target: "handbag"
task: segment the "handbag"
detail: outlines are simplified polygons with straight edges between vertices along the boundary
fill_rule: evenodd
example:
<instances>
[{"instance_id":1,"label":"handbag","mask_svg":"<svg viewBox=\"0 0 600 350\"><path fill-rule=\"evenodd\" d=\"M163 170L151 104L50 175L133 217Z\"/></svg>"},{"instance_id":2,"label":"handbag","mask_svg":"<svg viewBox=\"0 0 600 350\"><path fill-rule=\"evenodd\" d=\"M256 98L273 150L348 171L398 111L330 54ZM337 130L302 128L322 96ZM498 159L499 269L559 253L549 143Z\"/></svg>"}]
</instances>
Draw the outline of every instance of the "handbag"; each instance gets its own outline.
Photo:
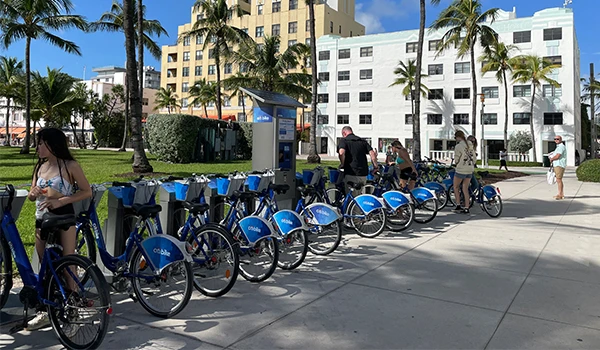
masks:
<instances>
[{"instance_id":1,"label":"handbag","mask_svg":"<svg viewBox=\"0 0 600 350\"><path fill-rule=\"evenodd\" d=\"M547 173L547 183L550 185L552 185L556 183L556 175L553 168L550 168Z\"/></svg>"}]
</instances>

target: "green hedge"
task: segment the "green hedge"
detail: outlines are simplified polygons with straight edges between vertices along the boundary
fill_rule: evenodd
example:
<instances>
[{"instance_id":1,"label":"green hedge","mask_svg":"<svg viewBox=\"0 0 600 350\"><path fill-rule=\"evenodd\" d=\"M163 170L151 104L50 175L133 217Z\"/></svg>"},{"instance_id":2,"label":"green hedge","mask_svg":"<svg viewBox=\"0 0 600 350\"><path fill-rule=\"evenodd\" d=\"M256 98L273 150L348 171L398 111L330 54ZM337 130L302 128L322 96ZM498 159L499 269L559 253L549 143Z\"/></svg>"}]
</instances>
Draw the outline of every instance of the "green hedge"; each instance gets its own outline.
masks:
<instances>
[{"instance_id":1,"label":"green hedge","mask_svg":"<svg viewBox=\"0 0 600 350\"><path fill-rule=\"evenodd\" d=\"M525 162L511 161L507 161L507 164L510 168L510 166L517 167L541 167L543 163L539 162ZM488 160L488 164L491 166L495 166L499 167L500 165L500 160ZM480 160L476 163L481 166L481 161Z\"/></svg>"},{"instance_id":2,"label":"green hedge","mask_svg":"<svg viewBox=\"0 0 600 350\"><path fill-rule=\"evenodd\" d=\"M600 183L600 159L592 159L584 162L578 167L576 171L577 177L579 181L588 182L596 182Z\"/></svg>"},{"instance_id":3,"label":"green hedge","mask_svg":"<svg viewBox=\"0 0 600 350\"><path fill-rule=\"evenodd\" d=\"M158 160L167 162L180 163L189 163L193 161L196 147L198 132L201 127L201 119L195 116L180 114L155 114L149 116L147 120L146 127L149 149L152 154L156 155Z\"/></svg>"}]
</instances>

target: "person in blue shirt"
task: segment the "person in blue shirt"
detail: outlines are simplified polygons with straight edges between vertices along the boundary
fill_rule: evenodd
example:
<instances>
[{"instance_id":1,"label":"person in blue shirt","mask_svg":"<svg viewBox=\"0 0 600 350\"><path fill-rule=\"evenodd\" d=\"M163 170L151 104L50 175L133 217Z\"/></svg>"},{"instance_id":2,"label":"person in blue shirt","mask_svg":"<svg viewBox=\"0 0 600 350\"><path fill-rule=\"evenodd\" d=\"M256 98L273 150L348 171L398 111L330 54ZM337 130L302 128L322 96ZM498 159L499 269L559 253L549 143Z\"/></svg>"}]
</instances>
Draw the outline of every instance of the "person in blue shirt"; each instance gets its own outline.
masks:
<instances>
[{"instance_id":1,"label":"person in blue shirt","mask_svg":"<svg viewBox=\"0 0 600 350\"><path fill-rule=\"evenodd\" d=\"M554 198L558 200L564 199L564 189L563 178L567 162L567 151L565 146L562 141L562 137L558 135L554 139L557 146L555 150L549 159L552 163L556 177L557 184L558 188L558 194Z\"/></svg>"}]
</instances>

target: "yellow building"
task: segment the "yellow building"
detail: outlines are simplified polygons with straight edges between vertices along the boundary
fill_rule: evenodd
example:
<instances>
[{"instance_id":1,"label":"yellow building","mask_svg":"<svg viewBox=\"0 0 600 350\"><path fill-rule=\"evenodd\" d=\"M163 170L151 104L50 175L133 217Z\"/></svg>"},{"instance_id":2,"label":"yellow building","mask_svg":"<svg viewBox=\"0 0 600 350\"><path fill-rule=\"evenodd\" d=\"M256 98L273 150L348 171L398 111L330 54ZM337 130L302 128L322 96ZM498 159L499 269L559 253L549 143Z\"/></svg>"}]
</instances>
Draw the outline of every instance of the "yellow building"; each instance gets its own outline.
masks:
<instances>
[{"instance_id":1,"label":"yellow building","mask_svg":"<svg viewBox=\"0 0 600 350\"><path fill-rule=\"evenodd\" d=\"M228 0L229 4L237 3L245 14L241 17L233 16L230 25L244 29L259 44L266 35L279 35L281 39L281 51L285 50L290 45L297 43L310 43L309 10L305 0ZM203 38L193 38L177 44L162 47L161 78L161 86L174 90L181 100L182 112L201 116L205 112L198 106L188 105L188 91L195 81L204 78L208 81L216 80L214 59L209 57L208 50L203 51ZM364 26L355 21L355 0L315 0L315 25L317 38L323 35L332 34L347 37L357 36L366 34ZM243 113L242 104L237 98L225 99L222 111L223 118L235 117L239 121L251 120L251 101L246 99L246 114ZM191 22L178 27L178 35L191 30L193 23L203 16L191 9ZM221 68L221 76L223 80L236 72L237 67L225 64ZM208 111L209 117L214 118L217 114L215 106L209 106Z\"/></svg>"}]
</instances>

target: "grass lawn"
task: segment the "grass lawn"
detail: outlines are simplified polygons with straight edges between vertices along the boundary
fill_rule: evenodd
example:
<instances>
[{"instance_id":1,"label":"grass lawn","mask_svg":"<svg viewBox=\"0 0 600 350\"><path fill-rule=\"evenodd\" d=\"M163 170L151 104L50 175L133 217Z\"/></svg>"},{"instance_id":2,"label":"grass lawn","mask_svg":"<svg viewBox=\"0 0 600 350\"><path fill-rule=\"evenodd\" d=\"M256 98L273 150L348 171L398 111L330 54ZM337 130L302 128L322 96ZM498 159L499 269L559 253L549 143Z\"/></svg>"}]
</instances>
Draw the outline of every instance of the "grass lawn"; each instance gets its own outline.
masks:
<instances>
[{"instance_id":1,"label":"grass lawn","mask_svg":"<svg viewBox=\"0 0 600 350\"><path fill-rule=\"evenodd\" d=\"M131 173L131 152L98 151L92 150L72 150L74 156L80 163L90 183L99 183L116 180L122 181L128 178L117 175ZM32 172L37 159L36 154L24 155L19 154L20 148L12 147L0 147L0 185L7 184L22 185L20 184L31 184ZM155 172L178 176L188 176L194 173L228 173L234 171L247 171L252 170L251 161L238 161L215 163L171 164L157 161L152 155L148 155ZM34 202L26 201L17 224L28 254L33 252L35 239L34 232L35 218L34 220L35 206ZM97 210L102 224L107 216L107 195L105 195ZM308 164L303 159L296 162L297 171L314 168L315 164ZM331 161L322 163L323 165L336 166L340 163ZM130 176L130 180L136 176Z\"/></svg>"}]
</instances>

